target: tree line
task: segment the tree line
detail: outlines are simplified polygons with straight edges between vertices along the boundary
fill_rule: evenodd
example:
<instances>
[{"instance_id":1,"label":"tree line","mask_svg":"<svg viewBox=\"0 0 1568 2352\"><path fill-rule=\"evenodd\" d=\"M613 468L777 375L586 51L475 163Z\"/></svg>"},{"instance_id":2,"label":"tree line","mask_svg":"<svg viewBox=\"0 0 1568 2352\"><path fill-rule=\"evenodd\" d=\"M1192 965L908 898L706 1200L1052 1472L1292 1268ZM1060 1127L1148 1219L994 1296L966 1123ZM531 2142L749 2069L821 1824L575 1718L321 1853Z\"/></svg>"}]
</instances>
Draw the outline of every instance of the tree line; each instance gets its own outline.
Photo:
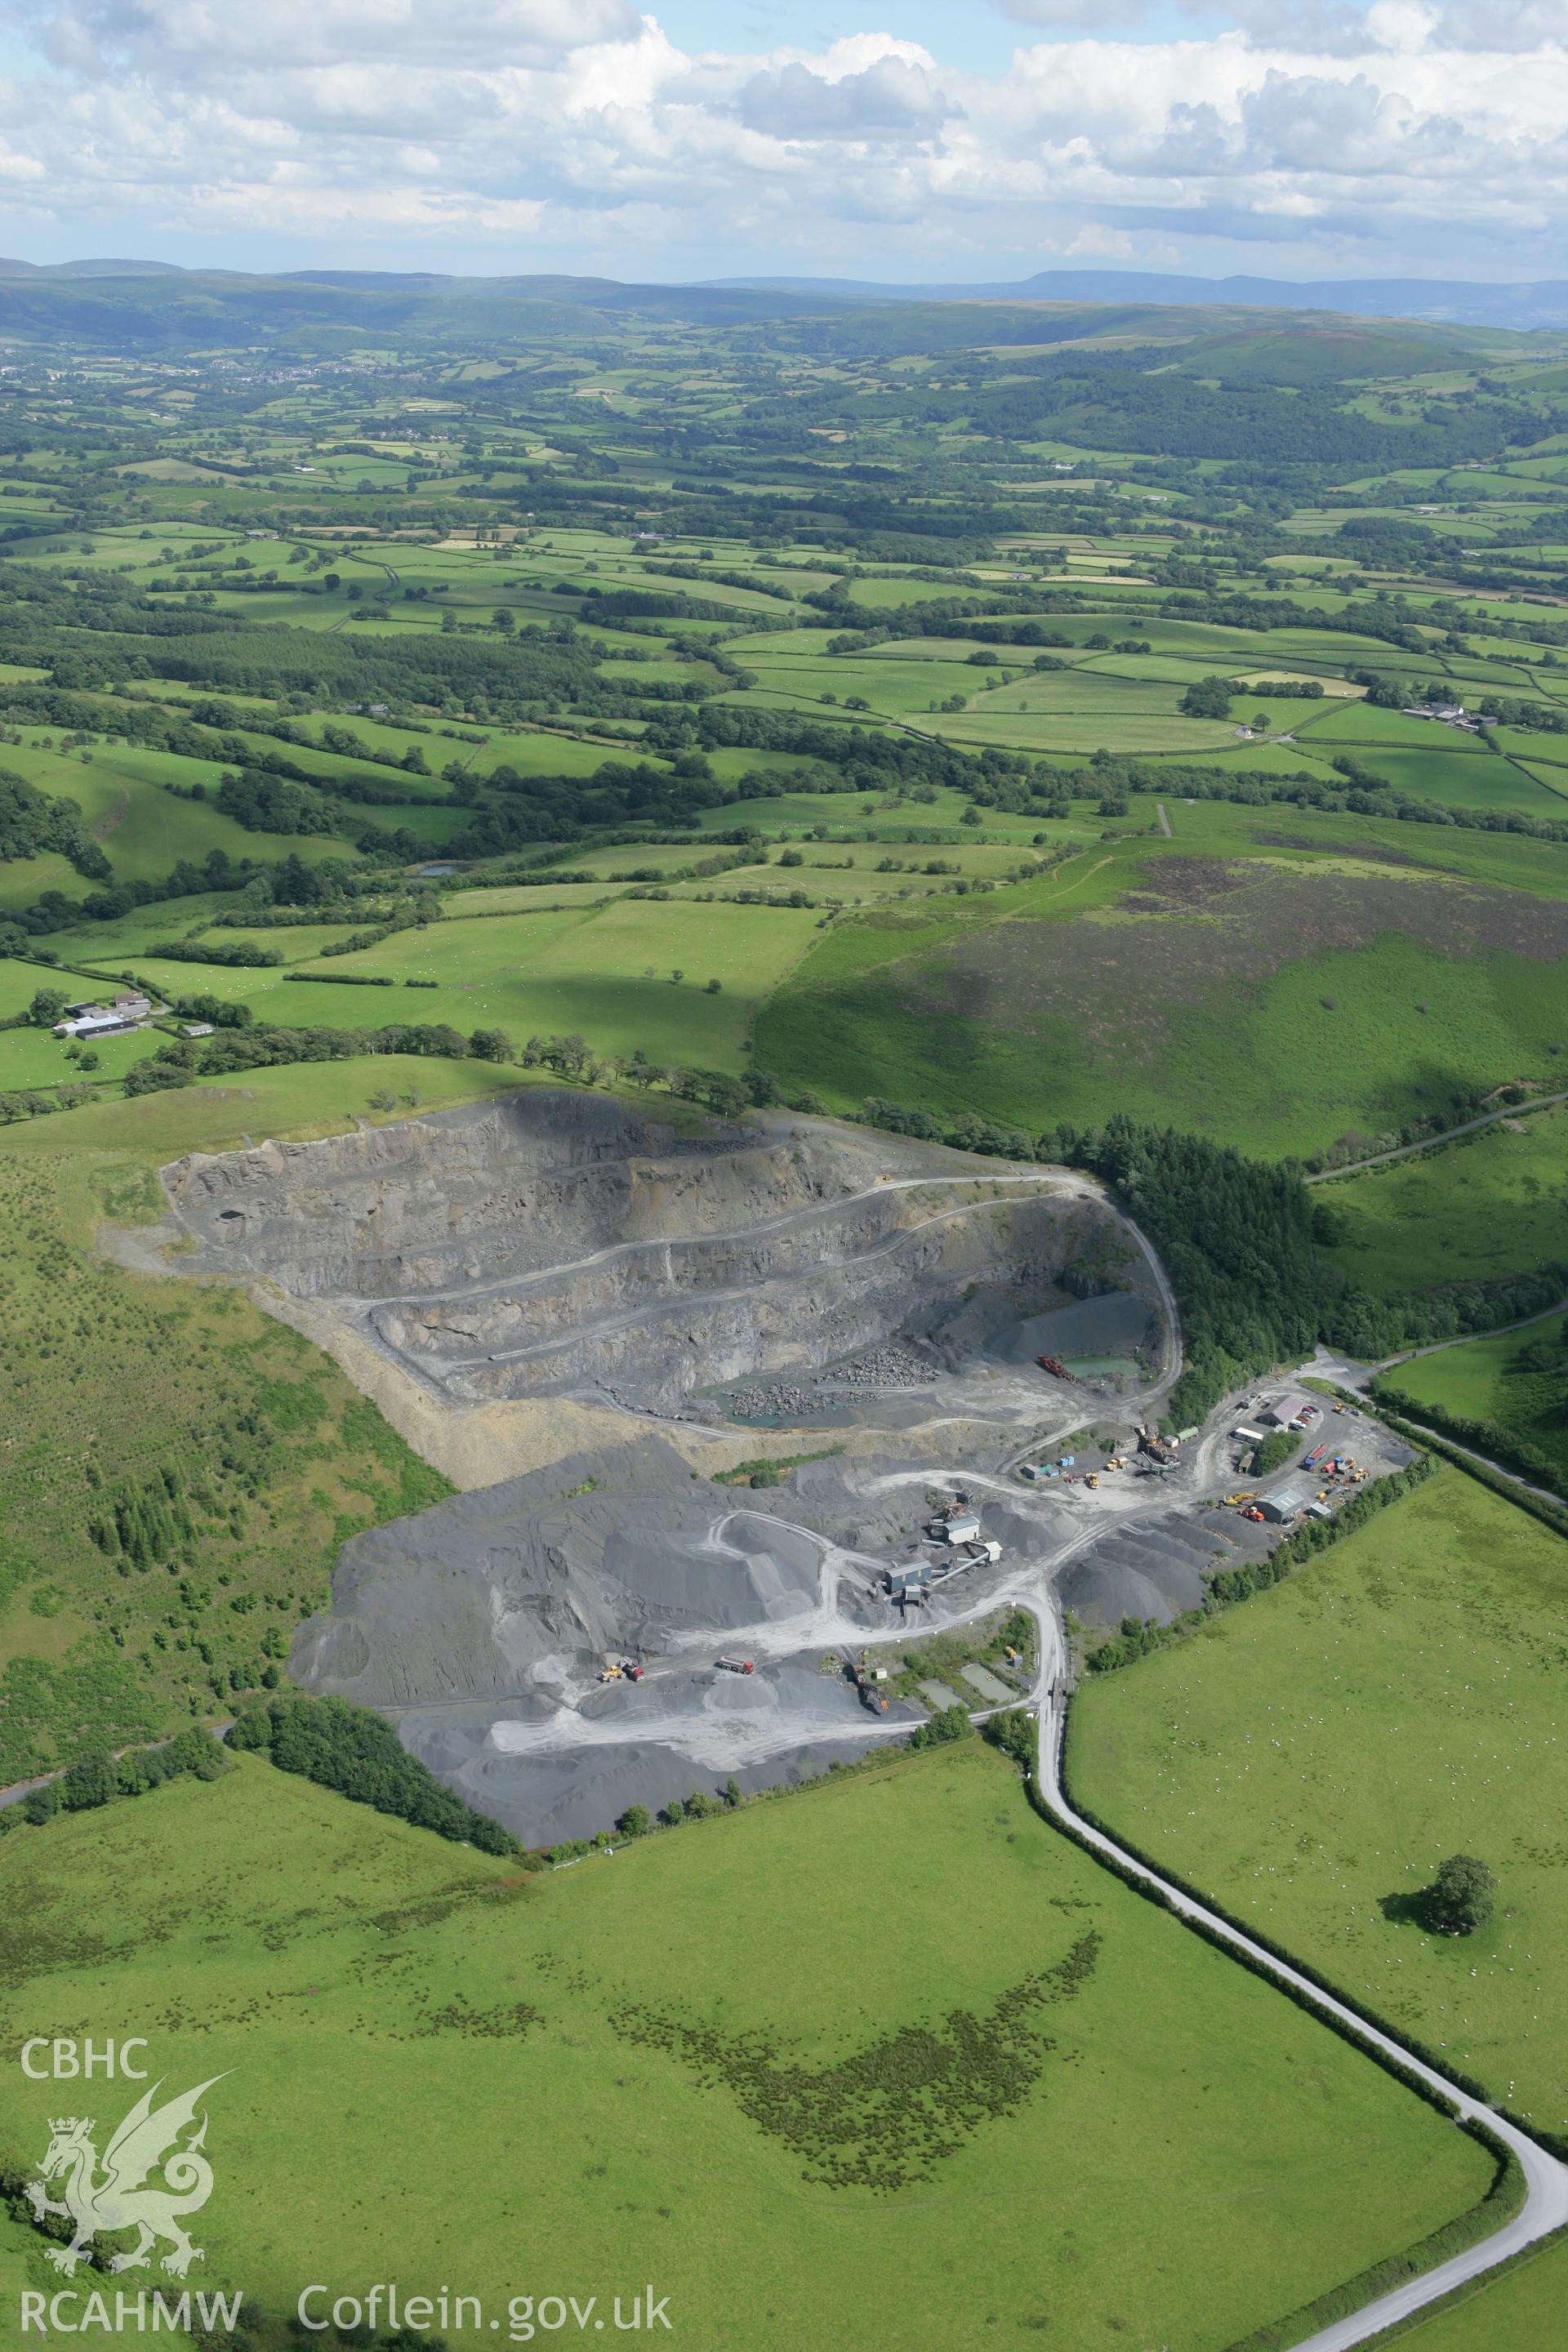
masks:
<instances>
[{"instance_id":1,"label":"tree line","mask_svg":"<svg viewBox=\"0 0 1568 2352\"><path fill-rule=\"evenodd\" d=\"M358 1802L491 1854L513 1856L521 1852L518 1843L499 1822L472 1810L419 1760L403 1748L392 1726L378 1713L339 1697L319 1698L298 1691L277 1694L241 1711L228 1735L229 1746L240 1751L265 1753L278 1769L298 1774Z\"/></svg>"},{"instance_id":2,"label":"tree line","mask_svg":"<svg viewBox=\"0 0 1568 2352\"><path fill-rule=\"evenodd\" d=\"M64 856L85 879L104 879L112 872L106 856L85 828L79 808L69 798L48 796L16 772L0 768L0 864L27 859L52 853Z\"/></svg>"},{"instance_id":3,"label":"tree line","mask_svg":"<svg viewBox=\"0 0 1568 2352\"><path fill-rule=\"evenodd\" d=\"M18 1806L0 1809L0 1837L26 1823L40 1827L59 1814L100 1809L122 1798L136 1797L187 1772L202 1781L215 1780L228 1768L222 1747L207 1729L193 1725L170 1741L129 1749L120 1756L99 1750L79 1758L65 1772L31 1790Z\"/></svg>"}]
</instances>

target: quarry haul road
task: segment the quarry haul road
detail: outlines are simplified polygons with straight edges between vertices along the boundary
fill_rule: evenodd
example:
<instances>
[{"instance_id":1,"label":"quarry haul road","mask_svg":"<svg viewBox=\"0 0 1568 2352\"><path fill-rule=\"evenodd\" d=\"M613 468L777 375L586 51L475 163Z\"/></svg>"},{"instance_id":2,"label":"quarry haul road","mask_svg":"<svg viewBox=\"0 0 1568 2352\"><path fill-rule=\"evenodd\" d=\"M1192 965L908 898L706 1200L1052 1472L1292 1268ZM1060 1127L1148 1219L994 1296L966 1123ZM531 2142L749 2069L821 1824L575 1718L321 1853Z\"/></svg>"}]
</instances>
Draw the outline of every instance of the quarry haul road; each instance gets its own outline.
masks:
<instances>
[{"instance_id":1,"label":"quarry haul road","mask_svg":"<svg viewBox=\"0 0 1568 2352\"><path fill-rule=\"evenodd\" d=\"M696 1234L658 1236L613 1244L576 1260L566 1260L530 1273L503 1275L486 1282L461 1285L446 1289L385 1295L323 1294L328 1303L370 1309L416 1303L422 1306L478 1300L500 1292L525 1293L528 1289L605 1267L616 1261L662 1249L717 1246L765 1238L896 1192L965 1182L1047 1184L1071 1197L1108 1202L1110 1196L1090 1180L1067 1170L1044 1169L997 1175L929 1173L917 1177L885 1178L858 1191L812 1202L773 1218ZM987 1201L963 1204L904 1230L900 1239L944 1218L996 1204ZM1157 1270L1163 1297L1166 1288L1163 1269ZM1147 1242L1138 1235L1153 1264Z\"/></svg>"},{"instance_id":2,"label":"quarry haul road","mask_svg":"<svg viewBox=\"0 0 1568 2352\"><path fill-rule=\"evenodd\" d=\"M1111 1211L1138 1247L1158 1297L1164 1321L1162 1374L1140 1402L1154 1403L1181 1369L1181 1328L1175 1294L1149 1239L1099 1181L1066 1168L1041 1167L996 1172L929 1171L917 1176L889 1176L837 1198L811 1202L771 1220L712 1233L616 1243L584 1256L529 1273L441 1290L373 1296L340 1293L320 1297L316 1303L348 1318L424 1392L440 1399L441 1386L420 1359L375 1325L380 1309L428 1311L447 1304L457 1310L447 1328L461 1332L463 1310L499 1294L513 1299L616 1262L689 1249L707 1249L773 1236L810 1223L836 1216L894 1192L969 1184L986 1186L986 1196L935 1212L852 1256L821 1261L719 1289L670 1294L538 1340L503 1349L478 1349L444 1359L448 1370L543 1361L580 1345L584 1336L611 1337L704 1304L761 1295L788 1282L819 1279L838 1265L856 1270L896 1255L935 1227L983 1213L1006 1196L999 1188L1020 1188L1024 1194L1089 1202Z\"/></svg>"},{"instance_id":3,"label":"quarry haul road","mask_svg":"<svg viewBox=\"0 0 1568 2352\"><path fill-rule=\"evenodd\" d=\"M1310 2010L1331 2018L1361 2042L1383 2053L1439 2094L1460 2117L1482 2124L1516 2158L1525 2179L1527 2195L1519 2211L1492 2235L1296 2344L1290 2352L1351 2352L1402 2320L1426 2308L1568 2224L1568 2169L1517 2126L1415 2057L1396 2042L1127 1851L1077 1812L1061 1789L1060 1760L1066 1725L1064 1640L1055 1610L1037 1600L1021 1599L1036 1620L1040 1643L1040 1670L1028 1701L1038 1723L1037 1785L1044 1806L1079 1842L1163 1894L1179 1918L1200 1924L1209 1937L1244 1956L1258 1970L1300 1998Z\"/></svg>"},{"instance_id":4,"label":"quarry haul road","mask_svg":"<svg viewBox=\"0 0 1568 2352\"><path fill-rule=\"evenodd\" d=\"M581 1345L585 1336L617 1334L712 1302L763 1294L788 1283L811 1281L837 1269L859 1269L897 1255L931 1228L984 1213L997 1204L990 1199L957 1204L924 1218L854 1255L825 1259L716 1289L670 1293L619 1313L574 1326L570 1330L511 1348L478 1350L471 1356L453 1355L445 1360L454 1368L479 1363L512 1365L566 1352ZM861 1201L881 1197L893 1191L929 1185L932 1179L891 1181L835 1202L819 1203L742 1234L725 1233L616 1244L584 1265L620 1256L710 1248L839 1213ZM565 1265L484 1288L521 1292L535 1285L553 1283L578 1271L577 1265ZM1002 1180L1051 1185L1054 1191L1072 1197L1099 1198L1098 1193L1043 1176ZM382 1334L378 1342L410 1370L416 1362ZM426 1309L434 1301L431 1294L418 1294L416 1300L372 1301L371 1306L416 1303ZM470 1290L444 1296L471 1300L480 1294ZM460 1328L460 1318L447 1328Z\"/></svg>"}]
</instances>

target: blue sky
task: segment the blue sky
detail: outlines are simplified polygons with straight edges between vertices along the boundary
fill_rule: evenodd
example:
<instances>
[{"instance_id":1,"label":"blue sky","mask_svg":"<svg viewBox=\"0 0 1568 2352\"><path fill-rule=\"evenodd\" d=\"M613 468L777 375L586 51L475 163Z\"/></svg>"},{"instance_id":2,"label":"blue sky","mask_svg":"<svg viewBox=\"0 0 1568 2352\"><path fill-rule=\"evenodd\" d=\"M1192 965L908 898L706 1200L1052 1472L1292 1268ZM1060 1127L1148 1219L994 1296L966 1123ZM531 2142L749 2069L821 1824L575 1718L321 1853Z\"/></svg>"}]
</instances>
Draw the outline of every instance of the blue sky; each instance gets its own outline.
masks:
<instances>
[{"instance_id":1,"label":"blue sky","mask_svg":"<svg viewBox=\"0 0 1568 2352\"><path fill-rule=\"evenodd\" d=\"M977 282L1054 268L1128 267L1218 275L1524 278L1568 273L1568 0L15 0L0 33L0 249L32 260L119 253L249 268L352 266L490 272L569 270L653 280L762 273Z\"/></svg>"}]
</instances>

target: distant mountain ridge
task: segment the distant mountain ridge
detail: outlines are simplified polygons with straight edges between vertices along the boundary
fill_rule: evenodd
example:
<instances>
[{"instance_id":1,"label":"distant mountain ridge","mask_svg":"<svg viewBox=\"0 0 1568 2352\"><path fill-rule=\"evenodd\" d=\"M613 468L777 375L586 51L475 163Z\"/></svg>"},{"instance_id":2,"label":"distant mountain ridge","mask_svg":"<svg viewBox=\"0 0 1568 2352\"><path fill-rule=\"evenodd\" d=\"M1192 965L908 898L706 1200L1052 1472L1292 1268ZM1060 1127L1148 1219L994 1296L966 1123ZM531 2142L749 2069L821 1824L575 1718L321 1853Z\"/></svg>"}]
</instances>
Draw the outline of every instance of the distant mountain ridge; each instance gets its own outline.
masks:
<instances>
[{"instance_id":1,"label":"distant mountain ridge","mask_svg":"<svg viewBox=\"0 0 1568 2352\"><path fill-rule=\"evenodd\" d=\"M1408 278L1292 281L1238 276L1217 279L1130 270L1043 270L1025 279L971 284L936 283L908 285L824 278L750 277L705 281L716 287L840 299L847 302L985 300L1093 303L1135 301L1164 305L1222 304L1522 330L1568 328L1568 279L1508 284Z\"/></svg>"},{"instance_id":2,"label":"distant mountain ridge","mask_svg":"<svg viewBox=\"0 0 1568 2352\"><path fill-rule=\"evenodd\" d=\"M1568 280L1505 288L1412 279L1300 282L1243 278L1217 280L1118 270L1047 271L1016 283L913 286L812 278L638 283L550 272L483 277L327 268L269 276L130 258L93 258L44 265L0 258L0 334L45 344L146 352L233 343L320 355L346 352L369 337L436 346L454 339L544 345L617 333L628 320L773 333L799 351L867 355L1114 342L1186 345L1191 358L1213 337L1214 373L1253 378L1279 358L1262 350L1286 333L1302 344L1286 372L1291 382L1406 372L1425 354L1427 368L1450 366L1477 352L1531 355L1520 331L1568 331Z\"/></svg>"},{"instance_id":3,"label":"distant mountain ridge","mask_svg":"<svg viewBox=\"0 0 1568 2352\"><path fill-rule=\"evenodd\" d=\"M226 281L231 284L317 285L373 293L433 293L464 288L478 293L526 292L537 299L658 301L659 296L748 294L848 305L998 300L1026 303L1199 305L1293 310L1521 331L1568 329L1568 278L1510 284L1404 278L1298 281L1243 276L1218 278L1122 269L1051 269L1017 280L905 284L826 277L757 275L703 280L624 281L569 272L409 272L327 267L273 273L193 268L148 258L85 258L48 264L0 257L0 282L153 278Z\"/></svg>"},{"instance_id":4,"label":"distant mountain ridge","mask_svg":"<svg viewBox=\"0 0 1568 2352\"><path fill-rule=\"evenodd\" d=\"M118 277L181 276L187 274L179 266L153 260L116 258L91 258L41 265L19 259L0 257L0 279L17 278L90 279Z\"/></svg>"}]
</instances>

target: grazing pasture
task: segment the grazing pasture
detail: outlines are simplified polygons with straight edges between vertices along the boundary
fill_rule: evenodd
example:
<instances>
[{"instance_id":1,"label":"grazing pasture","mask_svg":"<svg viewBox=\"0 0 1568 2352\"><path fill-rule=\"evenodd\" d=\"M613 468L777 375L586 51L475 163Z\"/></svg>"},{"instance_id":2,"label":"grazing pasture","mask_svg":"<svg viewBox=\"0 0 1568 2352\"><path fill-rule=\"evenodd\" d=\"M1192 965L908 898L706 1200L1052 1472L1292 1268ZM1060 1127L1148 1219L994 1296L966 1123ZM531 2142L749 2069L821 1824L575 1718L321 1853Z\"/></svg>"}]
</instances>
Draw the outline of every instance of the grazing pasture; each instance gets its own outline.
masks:
<instances>
[{"instance_id":1,"label":"grazing pasture","mask_svg":"<svg viewBox=\"0 0 1568 2352\"><path fill-rule=\"evenodd\" d=\"M652 1837L533 1880L243 1756L214 1784L185 1780L0 1844L8 2021L75 2014L90 1999L102 2033L157 2029L156 2063L180 2082L227 2075L209 2098L211 2153L242 2149L203 2214L204 2284L240 2284L265 2315L260 2352L283 2352L297 2294L310 2281L463 2287L498 2314L521 2292L632 2296L652 2279L678 2332L746 2352L765 2314L792 2347L981 2347L1017 2331L1184 2345L1209 2352L1426 2235L1484 2195L1492 2171L1485 2154L1342 2041L1121 1886L1032 1814L1011 1767L973 1740ZM13 2103L12 2129L42 2147L51 2087ZM466 2318L441 2330L458 2352L495 2339Z\"/></svg>"},{"instance_id":2,"label":"grazing pasture","mask_svg":"<svg viewBox=\"0 0 1568 2352\"><path fill-rule=\"evenodd\" d=\"M1294 1953L1543 2131L1568 2131L1568 2055L1560 2029L1568 1966L1568 1853L1561 1832L1568 1791L1568 1597L1560 1537L1457 1470L1446 1468L1268 1591L1210 1620L1194 1637L1087 1685L1073 1701L1068 1753L1073 1790L1107 1827ZM1494 1921L1468 1939L1430 1933L1415 1901L1445 1857L1460 1851L1483 1859L1500 1881Z\"/></svg>"},{"instance_id":3,"label":"grazing pasture","mask_svg":"<svg viewBox=\"0 0 1568 2352\"><path fill-rule=\"evenodd\" d=\"M1170 855L1093 854L974 909L865 914L841 922L767 1003L758 1027L758 1055L786 1078L816 1082L841 1108L874 1094L1043 1127L1062 1118L1092 1122L1116 1108L1161 1123L1170 1119L1266 1153L1322 1151L1349 1127L1373 1135L1434 1111L1503 1067L1544 1079L1568 1016L1561 908L1518 894L1389 872L1382 876L1189 856L1173 845Z\"/></svg>"}]
</instances>

